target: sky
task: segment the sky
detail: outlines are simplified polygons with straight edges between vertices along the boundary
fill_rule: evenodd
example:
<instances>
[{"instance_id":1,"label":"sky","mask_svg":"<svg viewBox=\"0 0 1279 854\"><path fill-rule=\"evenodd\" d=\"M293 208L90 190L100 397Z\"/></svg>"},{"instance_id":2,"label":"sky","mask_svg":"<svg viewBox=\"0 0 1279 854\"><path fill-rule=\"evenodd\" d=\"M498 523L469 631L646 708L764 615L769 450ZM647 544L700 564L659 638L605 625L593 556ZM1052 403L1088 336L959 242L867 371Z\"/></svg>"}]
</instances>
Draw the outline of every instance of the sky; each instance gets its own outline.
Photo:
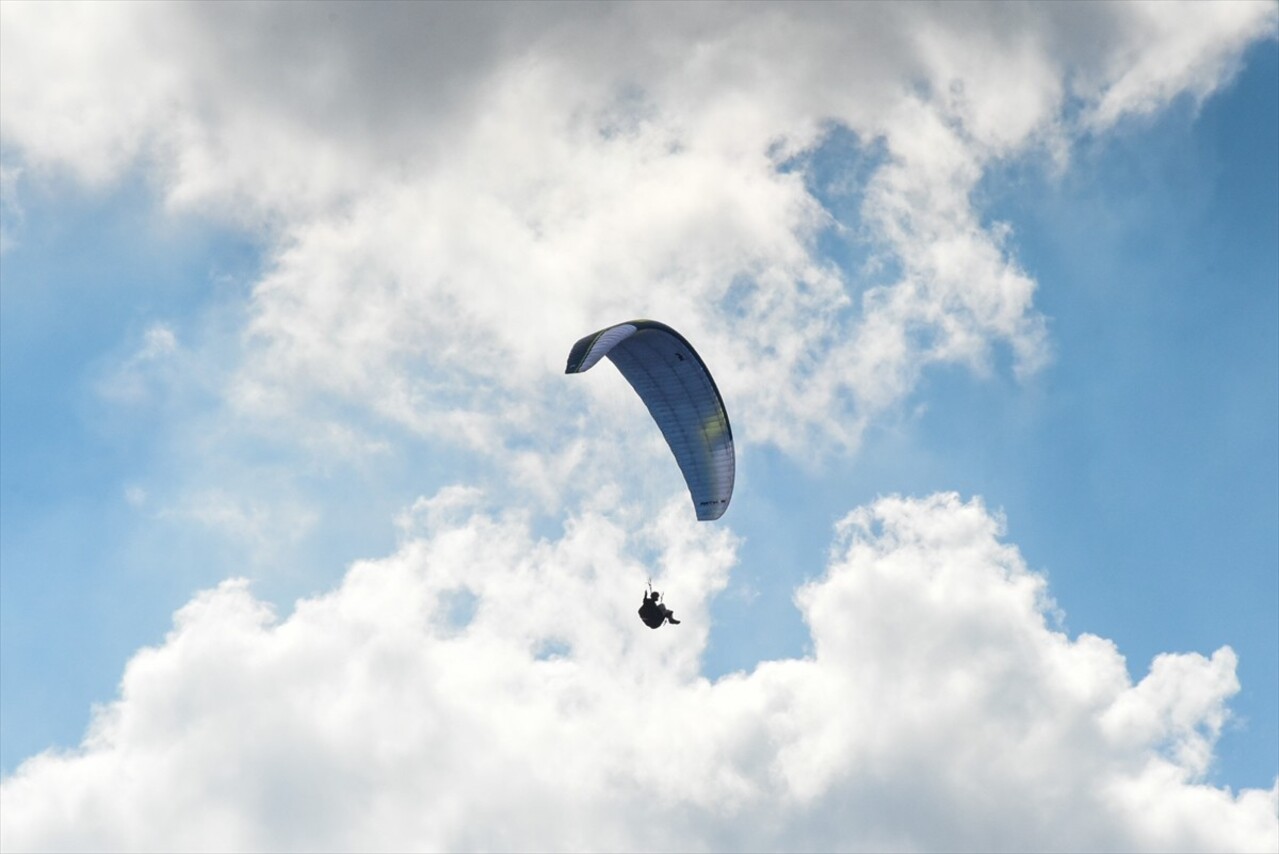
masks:
<instances>
[{"instance_id":1,"label":"sky","mask_svg":"<svg viewBox=\"0 0 1279 854\"><path fill-rule=\"evenodd\" d=\"M0 848L6 850L1276 851L1279 841L1279 7L1273 3L979 4L89 4L0 2ZM721 520L698 523L676 466L641 403L609 363L566 377L567 352L583 334L640 316L671 323L699 350L725 399L737 448L736 492ZM650 578L683 621L652 632L634 614Z\"/></svg>"}]
</instances>

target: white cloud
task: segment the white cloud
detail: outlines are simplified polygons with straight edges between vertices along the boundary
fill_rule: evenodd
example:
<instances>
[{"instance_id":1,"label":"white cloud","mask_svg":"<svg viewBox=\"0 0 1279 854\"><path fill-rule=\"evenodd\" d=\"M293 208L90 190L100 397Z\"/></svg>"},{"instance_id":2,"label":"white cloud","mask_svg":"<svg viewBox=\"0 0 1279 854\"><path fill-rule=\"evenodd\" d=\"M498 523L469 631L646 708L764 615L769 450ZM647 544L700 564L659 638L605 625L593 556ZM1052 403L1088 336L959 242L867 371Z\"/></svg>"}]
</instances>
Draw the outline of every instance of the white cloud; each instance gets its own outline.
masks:
<instances>
[{"instance_id":1,"label":"white cloud","mask_svg":"<svg viewBox=\"0 0 1279 854\"><path fill-rule=\"evenodd\" d=\"M164 391L168 391L181 371L176 362L181 356L181 348L176 334L168 324L157 322L146 328L141 341L129 356L110 368L96 384L97 393L107 400L122 404L139 404Z\"/></svg>"},{"instance_id":2,"label":"white cloud","mask_svg":"<svg viewBox=\"0 0 1279 854\"><path fill-rule=\"evenodd\" d=\"M242 409L276 419L301 410L297 429L340 430L310 407L317 401L350 403L423 433L489 452L547 418L548 398L529 391L561 363L567 343L595 328L634 315L671 319L706 351L742 419L739 437L805 455L855 447L866 421L909 394L927 365L953 361L986 371L994 348L1010 347L1019 373L1031 372L1048 357L1044 326L1032 303L1037 283L1019 267L1003 227L984 225L969 196L991 161L1040 145L1059 152L1077 130L1064 111L1077 100L1094 130L1188 92L1201 97L1223 83L1246 44L1275 30L1272 3L1168 7L1125 4L994 6L625 6L594 9L538 4L504 9L428 4L371 10L293 5L113 7L9 4L2 10L4 139L33 168L67 167L88 180L105 182L141 157L170 203L269 227L275 260L255 292L248 355L229 393ZM783 160L819 144L832 121L886 152L853 229L901 274L865 281L824 261L814 242L832 218Z\"/></svg>"},{"instance_id":3,"label":"white cloud","mask_svg":"<svg viewBox=\"0 0 1279 854\"><path fill-rule=\"evenodd\" d=\"M3 104L5 142L21 146L24 161L38 168L56 165L72 170L76 176L93 185L111 181L136 158L162 111L173 108L181 95L174 73L166 67L166 55L147 48L164 42L154 28L155 20L129 7L116 8L82 3L3 10L0 40L5 56L0 83L0 100Z\"/></svg>"},{"instance_id":4,"label":"white cloud","mask_svg":"<svg viewBox=\"0 0 1279 854\"><path fill-rule=\"evenodd\" d=\"M171 504L156 511L157 518L188 522L213 533L243 550L256 567L277 561L289 547L306 538L319 522L319 513L306 498L281 492L279 483L257 483L257 497L247 497L219 488L200 489L186 492L175 499Z\"/></svg>"},{"instance_id":5,"label":"white cloud","mask_svg":"<svg viewBox=\"0 0 1279 854\"><path fill-rule=\"evenodd\" d=\"M1117 31L1124 36L1140 31L1149 34L1145 41L1123 45L1107 58L1104 68L1105 80L1099 97L1086 115L1086 122L1095 129L1103 129L1127 115L1151 114L1184 92L1200 102L1233 76L1244 48L1257 39L1275 37L1279 20L1272 4L1198 2L1186 14L1172 15L1158 2L1126 4L1117 17Z\"/></svg>"},{"instance_id":6,"label":"white cloud","mask_svg":"<svg viewBox=\"0 0 1279 854\"><path fill-rule=\"evenodd\" d=\"M31 758L2 784L4 850L312 850L729 850L1273 850L1279 837L1275 790L1232 793L1203 782L1212 745L1237 686L1234 653L1162 655L1135 686L1112 642L1088 634L1072 639L1054 628L1044 577L1030 571L982 504L946 494L920 500L887 498L843 520L825 572L796 597L814 639L811 658L771 661L711 683L698 675L710 598L723 589L736 551L728 533L698 525L673 503L646 534L632 535L599 516L576 516L557 540L536 539L520 519L468 511L482 496L453 487L421 505L433 518L429 533L405 541L394 556L353 565L338 590L302 601L283 619L236 580L201 594L179 612L164 644L138 653L126 669L119 699L101 709L79 750ZM653 633L634 614L649 565L685 622Z\"/></svg>"}]
</instances>

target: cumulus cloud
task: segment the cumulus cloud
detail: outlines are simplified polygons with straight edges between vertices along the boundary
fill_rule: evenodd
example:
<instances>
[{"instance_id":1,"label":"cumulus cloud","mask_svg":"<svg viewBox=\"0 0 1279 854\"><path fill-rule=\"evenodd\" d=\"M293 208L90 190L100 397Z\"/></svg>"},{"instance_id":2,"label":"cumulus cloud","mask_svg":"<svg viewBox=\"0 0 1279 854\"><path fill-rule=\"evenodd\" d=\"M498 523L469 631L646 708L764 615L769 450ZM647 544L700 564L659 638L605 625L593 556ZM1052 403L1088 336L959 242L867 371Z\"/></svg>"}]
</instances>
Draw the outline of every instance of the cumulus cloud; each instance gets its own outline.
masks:
<instances>
[{"instance_id":1,"label":"cumulus cloud","mask_svg":"<svg viewBox=\"0 0 1279 854\"><path fill-rule=\"evenodd\" d=\"M1123 115L1150 112L1184 91L1201 98L1223 83L1246 44L1275 30L1272 3L1181 6L1175 15L1157 4L982 6L809 5L729 6L418 5L370 9L347 5L5 6L3 26L5 141L33 169L65 168L99 183L142 161L169 203L269 229L272 261L255 291L245 359L228 393L242 412L278 418L304 410L298 429L333 430L325 408L353 404L426 435L490 452L544 420L548 405L528 388L561 364L565 341L632 315L673 319L721 365L726 395L751 414L739 437L802 454L854 448L867 421L908 395L929 364L955 362L986 371L997 349L1008 348L1018 373L1032 373L1050 354L1043 323L1032 304L1037 283L1019 266L1005 226L985 224L970 195L990 162L1040 146L1059 151L1079 132L1106 128ZM832 125L885 156L867 180L856 222L840 222L810 191L793 158L826 143ZM865 241L884 275L833 268L816 246L830 228Z\"/></svg>"},{"instance_id":2,"label":"cumulus cloud","mask_svg":"<svg viewBox=\"0 0 1279 854\"><path fill-rule=\"evenodd\" d=\"M1136 685L1110 640L1060 632L1045 582L1002 537L1002 521L976 502L945 493L918 500L887 497L841 521L825 572L795 597L813 637L811 657L770 661L712 682L698 675L710 599L724 587L737 547L727 532L696 525L674 504L646 531L631 534L599 515L574 516L558 538L537 538L519 516L484 513L482 494L456 486L417 505L418 529L390 558L357 563L332 593L302 600L283 618L236 579L201 594L180 611L164 643L136 654L125 671L118 700L101 708L78 750L32 757L2 784L4 850L519 850L1040 850L1273 850L1279 838L1275 790L1233 793L1204 782L1207 760L1237 687L1234 652L1162 655ZM650 569L686 621L653 633L635 617L639 592Z\"/></svg>"}]
</instances>

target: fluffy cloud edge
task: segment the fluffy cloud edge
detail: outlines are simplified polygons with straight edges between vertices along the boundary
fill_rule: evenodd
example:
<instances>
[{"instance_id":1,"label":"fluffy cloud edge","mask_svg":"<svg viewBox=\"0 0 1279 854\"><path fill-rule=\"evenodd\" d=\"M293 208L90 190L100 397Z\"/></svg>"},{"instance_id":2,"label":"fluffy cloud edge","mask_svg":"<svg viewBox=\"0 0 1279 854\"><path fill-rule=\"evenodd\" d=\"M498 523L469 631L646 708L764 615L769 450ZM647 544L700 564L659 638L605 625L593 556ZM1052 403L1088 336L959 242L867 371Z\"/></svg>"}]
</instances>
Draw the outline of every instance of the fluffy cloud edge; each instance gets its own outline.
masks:
<instances>
[{"instance_id":1,"label":"fluffy cloud edge","mask_svg":"<svg viewBox=\"0 0 1279 854\"><path fill-rule=\"evenodd\" d=\"M721 850L737 847L820 850L1272 850L1279 839L1278 789L1231 792L1204 781L1237 682L1233 651L1161 655L1135 685L1114 643L1085 633L1072 639L1056 629L1046 581L1005 541L1000 517L954 494L883 498L842 520L824 573L795 594L814 641L812 656L766 662L711 682L699 674L711 599L726 586L737 548L730 532L699 526L674 502L645 529L628 530L597 514L572 517L559 538L536 537L519 514L486 512L482 493L456 486L420 503L403 520L405 539L395 555L353 565L340 585L280 616L238 579L201 593L179 611L166 641L133 656L116 701L101 707L80 748L26 760L1 786L4 850L126 849L135 850L355 849L440 850ZM685 622L653 633L634 614L642 581L652 571Z\"/></svg>"}]
</instances>

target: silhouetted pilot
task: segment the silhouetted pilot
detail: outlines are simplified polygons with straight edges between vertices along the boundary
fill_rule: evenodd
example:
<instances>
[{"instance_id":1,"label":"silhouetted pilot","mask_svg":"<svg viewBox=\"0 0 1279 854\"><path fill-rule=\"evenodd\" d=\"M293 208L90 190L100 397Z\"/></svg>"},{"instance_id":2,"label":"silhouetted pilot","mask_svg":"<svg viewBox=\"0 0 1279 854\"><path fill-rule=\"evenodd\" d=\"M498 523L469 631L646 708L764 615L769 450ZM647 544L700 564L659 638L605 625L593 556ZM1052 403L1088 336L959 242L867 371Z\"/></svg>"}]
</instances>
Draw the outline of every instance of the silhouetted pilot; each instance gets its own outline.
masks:
<instances>
[{"instance_id":1,"label":"silhouetted pilot","mask_svg":"<svg viewBox=\"0 0 1279 854\"><path fill-rule=\"evenodd\" d=\"M650 589L638 611L639 615L644 623L652 629L657 629L668 621L672 624L680 624L679 620L675 619L672 611L659 601L662 594Z\"/></svg>"}]
</instances>

